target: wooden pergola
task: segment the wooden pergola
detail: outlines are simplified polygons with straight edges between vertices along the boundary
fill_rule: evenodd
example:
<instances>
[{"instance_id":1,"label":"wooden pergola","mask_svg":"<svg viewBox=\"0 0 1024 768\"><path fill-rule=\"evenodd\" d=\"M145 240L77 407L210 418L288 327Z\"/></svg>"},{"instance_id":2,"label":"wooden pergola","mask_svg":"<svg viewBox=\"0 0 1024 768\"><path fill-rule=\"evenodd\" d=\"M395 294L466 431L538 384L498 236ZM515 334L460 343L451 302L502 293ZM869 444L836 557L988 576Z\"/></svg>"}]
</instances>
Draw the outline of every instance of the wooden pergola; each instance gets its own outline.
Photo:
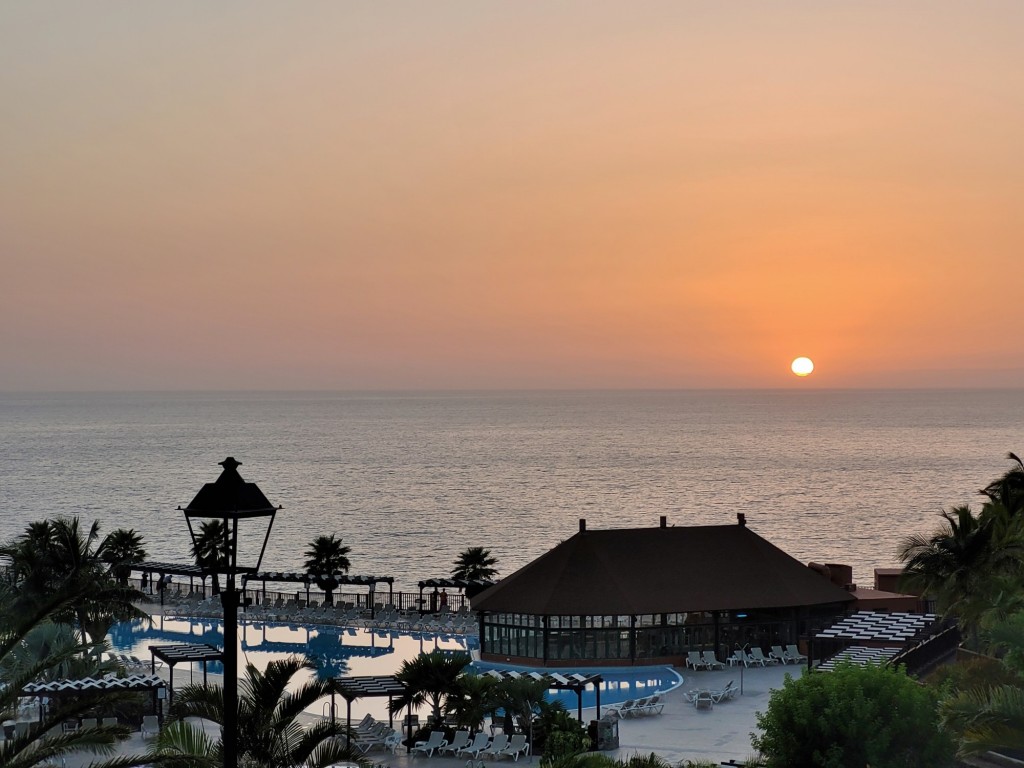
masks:
<instances>
[{"instance_id":1,"label":"wooden pergola","mask_svg":"<svg viewBox=\"0 0 1024 768\"><path fill-rule=\"evenodd\" d=\"M204 686L207 682L207 663L213 661L223 661L224 657L223 652L213 646L205 644L175 644L171 645L152 645L148 647L151 653L151 667L155 672L156 659L159 659L169 666L169 687L173 698L173 686L174 666L179 663L202 663Z\"/></svg>"}]
</instances>

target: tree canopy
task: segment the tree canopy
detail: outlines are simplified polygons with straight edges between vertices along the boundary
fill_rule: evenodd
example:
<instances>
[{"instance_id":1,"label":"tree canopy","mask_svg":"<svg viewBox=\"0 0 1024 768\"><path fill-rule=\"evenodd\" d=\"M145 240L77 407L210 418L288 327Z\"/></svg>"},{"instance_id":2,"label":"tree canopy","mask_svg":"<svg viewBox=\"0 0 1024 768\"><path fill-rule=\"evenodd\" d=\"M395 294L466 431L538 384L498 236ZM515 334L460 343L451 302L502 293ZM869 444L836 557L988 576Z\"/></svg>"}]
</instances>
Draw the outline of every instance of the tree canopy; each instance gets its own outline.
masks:
<instances>
[{"instance_id":1,"label":"tree canopy","mask_svg":"<svg viewBox=\"0 0 1024 768\"><path fill-rule=\"evenodd\" d=\"M760 751L768 768L803 766L807 768L850 768L870 765L874 768L936 768L953 765L954 745L952 738L939 727L935 693L911 680L904 671L871 665L840 664L831 672L810 672L797 679L787 674L783 687L772 692L767 710L756 715L759 734L752 734L754 748Z\"/></svg>"},{"instance_id":2,"label":"tree canopy","mask_svg":"<svg viewBox=\"0 0 1024 768\"><path fill-rule=\"evenodd\" d=\"M495 566L498 560L491 555L490 551L482 547L470 547L460 553L453 565L452 578L458 579L482 581L492 579L498 572Z\"/></svg>"},{"instance_id":3,"label":"tree canopy","mask_svg":"<svg viewBox=\"0 0 1024 768\"><path fill-rule=\"evenodd\" d=\"M333 591L340 585L333 575L339 573L348 573L350 566L348 555L352 549L343 543L342 539L332 534L328 536L320 535L313 539L305 553L304 566L308 573L318 574L315 582L319 588L325 591L325 601L329 604L333 604Z\"/></svg>"}]
</instances>

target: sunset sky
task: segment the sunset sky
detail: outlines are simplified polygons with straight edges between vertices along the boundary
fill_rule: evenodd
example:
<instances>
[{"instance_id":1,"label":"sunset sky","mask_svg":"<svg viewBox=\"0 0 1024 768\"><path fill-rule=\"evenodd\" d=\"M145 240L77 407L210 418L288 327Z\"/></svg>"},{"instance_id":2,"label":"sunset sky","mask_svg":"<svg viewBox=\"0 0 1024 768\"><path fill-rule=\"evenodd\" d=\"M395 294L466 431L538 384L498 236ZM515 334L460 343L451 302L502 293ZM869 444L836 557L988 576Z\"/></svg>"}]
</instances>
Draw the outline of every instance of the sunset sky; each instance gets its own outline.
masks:
<instances>
[{"instance_id":1,"label":"sunset sky","mask_svg":"<svg viewBox=\"0 0 1024 768\"><path fill-rule=\"evenodd\" d=\"M6 2L0 8L0 390L1024 386L1024 2L364 2ZM798 380L788 366L800 354L814 359L816 372Z\"/></svg>"}]
</instances>

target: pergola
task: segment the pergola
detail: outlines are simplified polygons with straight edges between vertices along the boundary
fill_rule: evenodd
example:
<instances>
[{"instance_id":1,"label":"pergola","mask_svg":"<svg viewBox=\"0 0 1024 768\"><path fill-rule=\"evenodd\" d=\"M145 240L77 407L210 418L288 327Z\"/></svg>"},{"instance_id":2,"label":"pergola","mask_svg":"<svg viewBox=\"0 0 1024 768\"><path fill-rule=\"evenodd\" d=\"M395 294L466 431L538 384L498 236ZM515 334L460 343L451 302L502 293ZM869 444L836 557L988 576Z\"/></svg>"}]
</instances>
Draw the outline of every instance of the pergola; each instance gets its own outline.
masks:
<instances>
[{"instance_id":1,"label":"pergola","mask_svg":"<svg viewBox=\"0 0 1024 768\"><path fill-rule=\"evenodd\" d=\"M193 580L198 578L205 588L205 580L210 574L204 571L198 565L157 561L144 561L131 565L132 570L141 572L145 574L156 574L161 578L167 575L188 576L190 583L190 590L193 585ZM162 606L164 599L164 589L158 588Z\"/></svg>"},{"instance_id":2,"label":"pergola","mask_svg":"<svg viewBox=\"0 0 1024 768\"><path fill-rule=\"evenodd\" d=\"M173 644L175 645L149 646L151 654L151 666L155 671L155 660L159 659L169 666L169 686L173 698L173 682L174 666L179 663L201 662L203 666L203 681L205 686L207 679L207 663L211 661L224 661L223 652L213 646L204 644Z\"/></svg>"},{"instance_id":3,"label":"pergola","mask_svg":"<svg viewBox=\"0 0 1024 768\"><path fill-rule=\"evenodd\" d=\"M424 604L423 593L425 589L433 588L435 590L439 588L468 589L474 589L479 592L494 585L495 582L488 580L474 580L447 578L433 578L418 582L419 595L418 604L421 608Z\"/></svg>"},{"instance_id":4,"label":"pergola","mask_svg":"<svg viewBox=\"0 0 1024 768\"><path fill-rule=\"evenodd\" d=\"M579 722L583 723L583 714L582 695L585 688L589 685L593 685L596 698L596 719L600 720L600 685L603 680L601 674L585 675L577 673L566 675L554 673L523 672L512 670L504 670L490 669L485 674L498 680L519 679L527 679L544 683L549 689L566 690L572 691L577 695L578 703L577 713Z\"/></svg>"},{"instance_id":5,"label":"pergola","mask_svg":"<svg viewBox=\"0 0 1024 768\"><path fill-rule=\"evenodd\" d=\"M354 700L364 697L387 697L389 701L389 725L393 728L394 720L390 705L393 697L403 695L406 691L406 686L393 675L383 676L362 676L335 678L331 704L332 722L334 718L335 706L334 698L336 693L344 698L346 702L346 710L347 727L351 729L351 705ZM410 732L407 736L412 737Z\"/></svg>"},{"instance_id":6,"label":"pergola","mask_svg":"<svg viewBox=\"0 0 1024 768\"><path fill-rule=\"evenodd\" d=\"M38 697L40 701L40 719L42 719L43 698L117 691L152 692L154 709L156 711L156 702L161 697L161 690L166 694L167 684L160 676L154 675L132 675L125 677L67 679L27 684L22 689L19 695L27 697Z\"/></svg>"},{"instance_id":7,"label":"pergola","mask_svg":"<svg viewBox=\"0 0 1024 768\"><path fill-rule=\"evenodd\" d=\"M335 580L339 585L355 585L369 587L369 593L373 593L378 582L388 584L389 592L389 602L393 600L393 588L394 578L390 576L356 575L349 575L345 573L321 573L296 571L286 572L278 572L263 571L243 576L243 589L248 581L262 581L262 600L266 600L266 582L280 582L301 583L305 584L308 603L310 592L310 586L320 580ZM373 615L373 601L368 599L369 606Z\"/></svg>"}]
</instances>

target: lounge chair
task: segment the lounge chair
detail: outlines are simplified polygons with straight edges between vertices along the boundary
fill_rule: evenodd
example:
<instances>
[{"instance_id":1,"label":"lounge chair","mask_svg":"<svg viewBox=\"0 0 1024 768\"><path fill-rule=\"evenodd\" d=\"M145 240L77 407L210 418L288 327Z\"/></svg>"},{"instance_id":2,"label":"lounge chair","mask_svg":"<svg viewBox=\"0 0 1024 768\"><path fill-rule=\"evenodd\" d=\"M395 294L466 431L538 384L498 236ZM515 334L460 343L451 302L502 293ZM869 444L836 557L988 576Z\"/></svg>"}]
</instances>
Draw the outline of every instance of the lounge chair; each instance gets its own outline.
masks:
<instances>
[{"instance_id":1,"label":"lounge chair","mask_svg":"<svg viewBox=\"0 0 1024 768\"><path fill-rule=\"evenodd\" d=\"M806 656L800 653L798 647L794 644L789 644L786 648L786 654L795 664L803 662L807 660Z\"/></svg>"},{"instance_id":2,"label":"lounge chair","mask_svg":"<svg viewBox=\"0 0 1024 768\"><path fill-rule=\"evenodd\" d=\"M98 722L97 718L83 718L81 721L81 726L83 729L88 728L95 728L98 726Z\"/></svg>"},{"instance_id":3,"label":"lounge chair","mask_svg":"<svg viewBox=\"0 0 1024 768\"><path fill-rule=\"evenodd\" d=\"M776 664L780 662L777 659L765 656L762 649L758 646L755 646L751 648L750 654L754 662L758 663L763 667L769 664Z\"/></svg>"},{"instance_id":4,"label":"lounge chair","mask_svg":"<svg viewBox=\"0 0 1024 768\"><path fill-rule=\"evenodd\" d=\"M746 652L741 649L736 649L728 660L730 666L742 663L744 667L748 667L751 660L746 653Z\"/></svg>"},{"instance_id":5,"label":"lounge chair","mask_svg":"<svg viewBox=\"0 0 1024 768\"><path fill-rule=\"evenodd\" d=\"M402 743L402 738L401 734L394 730L393 730L384 738L384 748L388 750L393 754L396 754L398 748Z\"/></svg>"},{"instance_id":6,"label":"lounge chair","mask_svg":"<svg viewBox=\"0 0 1024 768\"><path fill-rule=\"evenodd\" d=\"M609 705L605 710L606 714L610 713L615 715L620 718L624 716L624 711L634 708L636 705L636 699L628 699L620 703Z\"/></svg>"},{"instance_id":7,"label":"lounge chair","mask_svg":"<svg viewBox=\"0 0 1024 768\"><path fill-rule=\"evenodd\" d=\"M724 689L717 691L710 691L713 703L717 704L725 700L732 699L738 693L738 689L735 684L731 679Z\"/></svg>"},{"instance_id":8,"label":"lounge chair","mask_svg":"<svg viewBox=\"0 0 1024 768\"><path fill-rule=\"evenodd\" d=\"M780 645L772 645L769 656L775 659L784 665L788 663L789 659L786 653Z\"/></svg>"},{"instance_id":9,"label":"lounge chair","mask_svg":"<svg viewBox=\"0 0 1024 768\"><path fill-rule=\"evenodd\" d=\"M101 722L102 726L107 727L112 727L118 725L118 719L115 715L115 717L104 717Z\"/></svg>"},{"instance_id":10,"label":"lounge chair","mask_svg":"<svg viewBox=\"0 0 1024 768\"><path fill-rule=\"evenodd\" d=\"M688 651L686 661L686 666L696 670L707 666L699 651Z\"/></svg>"},{"instance_id":11,"label":"lounge chair","mask_svg":"<svg viewBox=\"0 0 1024 768\"><path fill-rule=\"evenodd\" d=\"M500 752L500 756L512 756L516 762L520 754L529 754L529 745L525 734L514 734L511 738L507 747Z\"/></svg>"},{"instance_id":12,"label":"lounge chair","mask_svg":"<svg viewBox=\"0 0 1024 768\"><path fill-rule=\"evenodd\" d=\"M493 738L489 746L481 750L478 756L486 755L490 755L497 758L509 745L509 736L505 734L496 734Z\"/></svg>"},{"instance_id":13,"label":"lounge chair","mask_svg":"<svg viewBox=\"0 0 1024 768\"><path fill-rule=\"evenodd\" d=\"M444 731L432 731L428 740L418 742L412 747L411 752L416 753L421 752L433 757L434 752L447 745Z\"/></svg>"},{"instance_id":14,"label":"lounge chair","mask_svg":"<svg viewBox=\"0 0 1024 768\"><path fill-rule=\"evenodd\" d=\"M466 747L470 745L471 741L468 730L461 730L456 732L450 744L443 747L438 750L439 754L443 754L447 752L451 752L453 756Z\"/></svg>"},{"instance_id":15,"label":"lounge chair","mask_svg":"<svg viewBox=\"0 0 1024 768\"><path fill-rule=\"evenodd\" d=\"M455 757L461 757L462 754L467 753L476 758L479 756L480 752L488 747L490 742L490 736L483 732L479 732L474 737L472 743L467 746L460 749Z\"/></svg>"},{"instance_id":16,"label":"lounge chair","mask_svg":"<svg viewBox=\"0 0 1024 768\"><path fill-rule=\"evenodd\" d=\"M155 738L159 732L159 721L157 715L145 715L142 720L141 731L142 738L144 739L152 737Z\"/></svg>"},{"instance_id":17,"label":"lounge chair","mask_svg":"<svg viewBox=\"0 0 1024 768\"><path fill-rule=\"evenodd\" d=\"M631 717L644 714L644 709L648 704L651 697L643 697L636 700L633 706L628 708L622 708L619 713L621 717Z\"/></svg>"},{"instance_id":18,"label":"lounge chair","mask_svg":"<svg viewBox=\"0 0 1024 768\"><path fill-rule=\"evenodd\" d=\"M639 713L645 716L659 714L663 711L664 704L661 700L661 695L659 692L648 698L648 699L641 709Z\"/></svg>"},{"instance_id":19,"label":"lounge chair","mask_svg":"<svg viewBox=\"0 0 1024 768\"><path fill-rule=\"evenodd\" d=\"M723 669L725 665L717 659L717 658L713 650L705 650L702 654L702 658L708 669L712 669L716 668Z\"/></svg>"},{"instance_id":20,"label":"lounge chair","mask_svg":"<svg viewBox=\"0 0 1024 768\"><path fill-rule=\"evenodd\" d=\"M705 709L709 710L713 708L714 701L710 691L703 690L698 692L694 702L696 709L701 710Z\"/></svg>"}]
</instances>

